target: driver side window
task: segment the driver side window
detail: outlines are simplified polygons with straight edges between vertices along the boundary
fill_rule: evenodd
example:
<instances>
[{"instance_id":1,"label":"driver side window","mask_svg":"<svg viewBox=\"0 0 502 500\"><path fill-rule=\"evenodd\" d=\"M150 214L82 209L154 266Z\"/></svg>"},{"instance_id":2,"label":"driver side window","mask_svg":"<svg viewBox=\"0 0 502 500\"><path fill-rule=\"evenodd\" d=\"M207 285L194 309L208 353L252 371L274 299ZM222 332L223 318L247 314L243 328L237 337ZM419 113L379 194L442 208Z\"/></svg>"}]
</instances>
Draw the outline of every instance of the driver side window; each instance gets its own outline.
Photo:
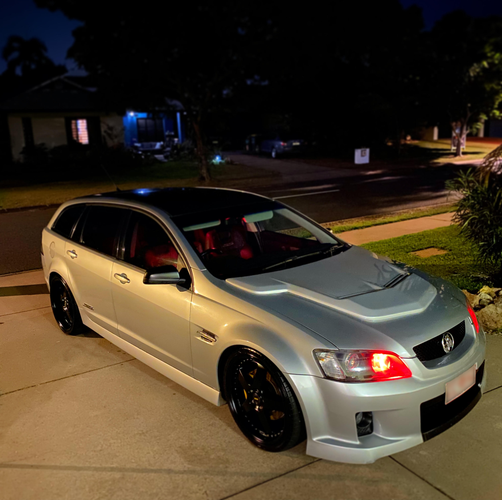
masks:
<instances>
[{"instance_id":1,"label":"driver side window","mask_svg":"<svg viewBox=\"0 0 502 500\"><path fill-rule=\"evenodd\" d=\"M128 226L125 243L124 261L143 269L148 270L163 266L170 265L174 266L179 271L185 266L174 245L166 232L159 223L152 218L146 215L137 212L133 212L130 220Z\"/></svg>"}]
</instances>

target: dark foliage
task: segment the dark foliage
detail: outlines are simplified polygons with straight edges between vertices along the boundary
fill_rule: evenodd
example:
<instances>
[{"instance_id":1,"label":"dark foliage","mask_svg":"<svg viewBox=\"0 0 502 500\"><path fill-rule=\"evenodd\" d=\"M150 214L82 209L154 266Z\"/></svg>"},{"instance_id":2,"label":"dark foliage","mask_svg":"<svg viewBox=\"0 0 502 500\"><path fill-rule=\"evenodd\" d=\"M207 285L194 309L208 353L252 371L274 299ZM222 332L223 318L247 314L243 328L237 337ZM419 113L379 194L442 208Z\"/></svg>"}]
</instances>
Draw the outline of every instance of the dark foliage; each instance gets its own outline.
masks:
<instances>
[{"instance_id":1,"label":"dark foliage","mask_svg":"<svg viewBox=\"0 0 502 500\"><path fill-rule=\"evenodd\" d=\"M485 119L492 117L499 118L502 99L502 40L500 34L502 30L502 19L496 17L476 19L472 18L462 11L456 11L446 15L438 21L432 31L423 35L423 44L429 55L426 70L419 74L427 98L424 102L424 109L431 124L442 122L450 124L453 132L458 133L459 137L465 137L469 131L475 132ZM461 156L460 140L456 154Z\"/></svg>"},{"instance_id":2,"label":"dark foliage","mask_svg":"<svg viewBox=\"0 0 502 500\"><path fill-rule=\"evenodd\" d=\"M12 96L20 93L52 78L65 74L68 71L64 65L56 65L47 55L47 49L44 43L37 38L25 39L17 35L13 35L8 38L6 45L2 48L2 57L7 63L7 68L0 76L0 99L6 99Z\"/></svg>"},{"instance_id":3,"label":"dark foliage","mask_svg":"<svg viewBox=\"0 0 502 500\"><path fill-rule=\"evenodd\" d=\"M462 231L473 244L477 247L480 260L495 265L501 273L502 271L502 145L491 153L480 168L461 173L456 179L449 184L449 188L463 195L458 204L455 220L461 227Z\"/></svg>"},{"instance_id":4,"label":"dark foliage","mask_svg":"<svg viewBox=\"0 0 502 500\"><path fill-rule=\"evenodd\" d=\"M101 178L116 174L127 174L127 172L138 172L147 164L148 160L140 158L130 151L120 147L111 148L104 146L90 148L79 144L63 145L48 149L46 145L42 143L29 148L25 147L22 151L23 163L13 163L10 168L6 167L3 174L3 181L7 184L12 183L19 184L25 181L30 184L37 183L55 182L79 179L86 179ZM20 178L19 172L23 172Z\"/></svg>"},{"instance_id":5,"label":"dark foliage","mask_svg":"<svg viewBox=\"0 0 502 500\"><path fill-rule=\"evenodd\" d=\"M38 6L61 11L69 17L83 22L74 32L75 41L68 54L95 78L100 89L114 108L125 106L151 111L170 106L165 97L179 101L183 106L199 159L201 177L207 180L210 176L207 158L209 137L222 135L242 141L247 134L279 131L303 137L328 149L350 149L363 146L382 147L391 142L399 147L403 137L425 126L446 122L461 125L462 134L489 116L496 116L501 97L501 20L497 18L474 20L462 12L448 14L429 32L424 31L421 11L416 5L405 10L398 0L382 0L378 2L333 4L317 2L305 8L296 8L282 0L243 2L224 0L216 2L187 1L169 4L166 13L160 13L157 2L145 0L139 8L129 9L120 4L104 10L101 0L34 0Z\"/></svg>"}]
</instances>

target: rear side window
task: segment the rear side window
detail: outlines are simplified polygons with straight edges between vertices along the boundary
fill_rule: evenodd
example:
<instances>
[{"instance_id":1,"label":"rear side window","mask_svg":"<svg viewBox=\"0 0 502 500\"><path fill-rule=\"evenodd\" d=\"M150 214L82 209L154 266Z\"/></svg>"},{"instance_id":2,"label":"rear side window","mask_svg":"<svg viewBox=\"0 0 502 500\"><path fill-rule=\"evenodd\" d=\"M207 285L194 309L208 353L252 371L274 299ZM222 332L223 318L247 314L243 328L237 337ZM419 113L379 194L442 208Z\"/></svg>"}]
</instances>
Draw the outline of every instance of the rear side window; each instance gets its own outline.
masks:
<instances>
[{"instance_id":1,"label":"rear side window","mask_svg":"<svg viewBox=\"0 0 502 500\"><path fill-rule=\"evenodd\" d=\"M76 223L80 217L82 213L85 208L85 205L75 205L69 207L62 211L52 228L53 231L66 238L70 238L74 227Z\"/></svg>"},{"instance_id":2,"label":"rear side window","mask_svg":"<svg viewBox=\"0 0 502 500\"><path fill-rule=\"evenodd\" d=\"M128 214L128 210L112 207L90 206L84 225L82 233L82 244L95 250L114 257L116 251L117 243L124 217Z\"/></svg>"}]
</instances>

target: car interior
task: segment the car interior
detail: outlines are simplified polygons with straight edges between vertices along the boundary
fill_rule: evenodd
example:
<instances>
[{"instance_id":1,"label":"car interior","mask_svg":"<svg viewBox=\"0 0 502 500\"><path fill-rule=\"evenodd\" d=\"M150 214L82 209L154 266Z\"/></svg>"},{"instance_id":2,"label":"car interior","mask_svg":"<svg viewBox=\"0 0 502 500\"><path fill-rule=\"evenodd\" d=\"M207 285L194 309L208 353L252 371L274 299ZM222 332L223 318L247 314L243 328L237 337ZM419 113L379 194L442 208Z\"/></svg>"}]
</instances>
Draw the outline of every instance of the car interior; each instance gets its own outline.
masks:
<instances>
[{"instance_id":1,"label":"car interior","mask_svg":"<svg viewBox=\"0 0 502 500\"><path fill-rule=\"evenodd\" d=\"M265 255L297 251L301 249L318 245L318 240L287 234L287 231L275 231L267 230L262 222L248 222L245 217L230 217L222 221L217 221L217 227L198 228L185 233L187 237L204 261L220 259L239 259L246 260Z\"/></svg>"},{"instance_id":2,"label":"car interior","mask_svg":"<svg viewBox=\"0 0 502 500\"><path fill-rule=\"evenodd\" d=\"M150 269L167 265L171 265L178 268L179 260L179 254L166 233L158 223L148 217L138 214L131 223L130 230L130 237L126 239L126 247L125 260L130 263L144 269Z\"/></svg>"}]
</instances>

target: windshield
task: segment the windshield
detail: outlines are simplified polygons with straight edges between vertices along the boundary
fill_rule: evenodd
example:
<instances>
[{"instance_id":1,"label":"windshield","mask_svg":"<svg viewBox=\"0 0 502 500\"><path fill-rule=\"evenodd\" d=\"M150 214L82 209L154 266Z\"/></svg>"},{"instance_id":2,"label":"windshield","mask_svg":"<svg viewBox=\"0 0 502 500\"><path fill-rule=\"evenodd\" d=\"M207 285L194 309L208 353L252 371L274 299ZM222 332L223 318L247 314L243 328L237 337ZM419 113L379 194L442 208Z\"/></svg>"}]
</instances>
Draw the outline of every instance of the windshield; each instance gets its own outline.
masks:
<instances>
[{"instance_id":1,"label":"windshield","mask_svg":"<svg viewBox=\"0 0 502 500\"><path fill-rule=\"evenodd\" d=\"M196 251L207 269L216 277L222 279L259 274L293 267L329 257L349 247L324 229L310 222L302 216L274 201L266 205L255 207L234 207L204 214L193 214L181 217L174 217L173 220L183 232L188 241Z\"/></svg>"}]
</instances>

